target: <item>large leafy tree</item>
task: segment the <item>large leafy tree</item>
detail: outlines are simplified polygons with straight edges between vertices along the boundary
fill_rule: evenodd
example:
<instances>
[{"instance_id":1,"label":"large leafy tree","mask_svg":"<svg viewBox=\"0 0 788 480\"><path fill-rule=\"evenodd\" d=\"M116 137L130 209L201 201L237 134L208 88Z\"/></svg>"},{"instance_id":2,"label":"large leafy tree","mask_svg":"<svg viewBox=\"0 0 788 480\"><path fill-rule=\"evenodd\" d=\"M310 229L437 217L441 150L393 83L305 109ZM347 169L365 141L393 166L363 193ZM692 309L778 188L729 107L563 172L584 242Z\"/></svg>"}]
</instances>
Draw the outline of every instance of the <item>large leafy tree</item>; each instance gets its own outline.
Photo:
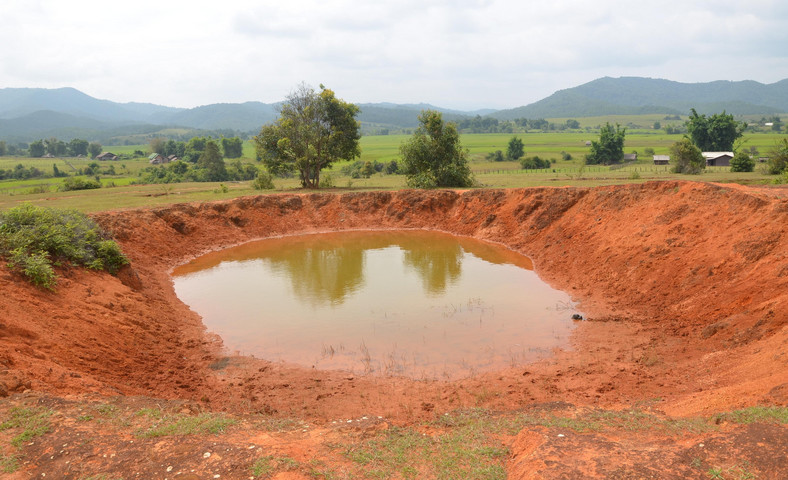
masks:
<instances>
[{"instance_id":1,"label":"large leafy tree","mask_svg":"<svg viewBox=\"0 0 788 480\"><path fill-rule=\"evenodd\" d=\"M672 145L670 149L671 161L673 164L672 170L674 173L695 174L699 174L706 168L705 160L700 149L694 145L689 138L686 137Z\"/></svg>"},{"instance_id":2,"label":"large leafy tree","mask_svg":"<svg viewBox=\"0 0 788 480\"><path fill-rule=\"evenodd\" d=\"M509 160L516 161L524 155L524 144L522 140L515 136L511 138L508 144L507 151L506 155Z\"/></svg>"},{"instance_id":3,"label":"large leafy tree","mask_svg":"<svg viewBox=\"0 0 788 480\"><path fill-rule=\"evenodd\" d=\"M44 144L43 140L36 140L31 142L28 149L30 157L43 157L46 152L46 148Z\"/></svg>"},{"instance_id":4,"label":"large leafy tree","mask_svg":"<svg viewBox=\"0 0 788 480\"><path fill-rule=\"evenodd\" d=\"M624 142L626 129L617 124L614 128L609 122L600 129L600 137L598 141L592 141L591 152L586 155L586 164L603 164L605 165L619 163L623 160L624 154Z\"/></svg>"},{"instance_id":5,"label":"large leafy tree","mask_svg":"<svg viewBox=\"0 0 788 480\"><path fill-rule=\"evenodd\" d=\"M747 126L745 122L739 122L735 121L734 116L726 113L714 114L709 117L705 115L699 115L693 107L690 116L686 123L687 130L694 144L702 151L732 151L736 140L741 137Z\"/></svg>"},{"instance_id":6,"label":"large leafy tree","mask_svg":"<svg viewBox=\"0 0 788 480\"><path fill-rule=\"evenodd\" d=\"M263 126L259 134L253 138L258 155L271 173L278 174L298 172L303 188L319 188L320 172L337 160L349 160L359 156L359 124L355 118L359 111L358 106L344 101L336 97L333 91L320 84L320 93L303 84L288 96L286 101L281 107L280 116L275 123Z\"/></svg>"},{"instance_id":7,"label":"large leafy tree","mask_svg":"<svg viewBox=\"0 0 788 480\"><path fill-rule=\"evenodd\" d=\"M103 148L101 144L96 142L91 142L88 146L88 151L89 153L91 158L94 158L102 153Z\"/></svg>"},{"instance_id":8,"label":"large leafy tree","mask_svg":"<svg viewBox=\"0 0 788 480\"><path fill-rule=\"evenodd\" d=\"M214 140L208 140L205 145L205 149L199 158L197 164L199 168L203 168L206 172L205 179L208 181L224 181L228 179L228 173L218 145Z\"/></svg>"},{"instance_id":9,"label":"large leafy tree","mask_svg":"<svg viewBox=\"0 0 788 480\"><path fill-rule=\"evenodd\" d=\"M67 150L69 154L73 156L77 156L81 155L86 156L88 155L88 149L89 143L87 140L74 138L68 143Z\"/></svg>"},{"instance_id":10,"label":"large leafy tree","mask_svg":"<svg viewBox=\"0 0 788 480\"><path fill-rule=\"evenodd\" d=\"M222 138L221 141L222 149L226 158L239 158L242 156L243 146L243 141L238 136L230 138Z\"/></svg>"},{"instance_id":11,"label":"large leafy tree","mask_svg":"<svg viewBox=\"0 0 788 480\"><path fill-rule=\"evenodd\" d=\"M468 164L468 151L461 146L457 129L454 123L444 123L441 112L429 110L421 112L418 118L420 125L408 141L401 145L400 150L402 157L403 171L407 176L407 183L410 188L458 187L471 187L474 181Z\"/></svg>"}]
</instances>

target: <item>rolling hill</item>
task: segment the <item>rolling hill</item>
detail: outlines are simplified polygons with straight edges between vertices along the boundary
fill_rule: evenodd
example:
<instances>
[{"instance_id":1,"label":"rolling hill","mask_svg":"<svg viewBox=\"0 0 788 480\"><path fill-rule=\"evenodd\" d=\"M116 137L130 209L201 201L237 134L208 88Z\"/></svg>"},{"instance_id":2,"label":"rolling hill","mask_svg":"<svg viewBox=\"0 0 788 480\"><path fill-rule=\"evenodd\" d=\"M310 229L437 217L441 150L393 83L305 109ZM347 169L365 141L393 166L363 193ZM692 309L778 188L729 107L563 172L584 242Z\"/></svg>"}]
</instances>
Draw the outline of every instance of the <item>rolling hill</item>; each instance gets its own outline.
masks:
<instances>
[{"instance_id":1,"label":"rolling hill","mask_svg":"<svg viewBox=\"0 0 788 480\"><path fill-rule=\"evenodd\" d=\"M479 115L504 120L519 118L556 118L635 114L687 114L692 107L702 113L715 113L725 110L729 113L770 115L788 112L788 79L772 84L763 84L753 81L719 81L704 83L682 83L668 80L633 77L612 78L604 77L573 88L558 91L548 97L526 106L497 111L488 109L469 112L446 109L427 104L368 103L359 105L361 110L358 118L366 132L417 127L417 116L424 109L440 110L447 120L458 120ZM277 119L279 105L256 102L213 104L187 109L144 103L120 103L94 98L73 88L44 89L38 88L2 88L0 92L0 141L25 142L54 136L61 139L82 138L109 143L119 138L132 135L153 136L165 128L179 128L195 134L237 132L243 134L256 133L262 125Z\"/></svg>"},{"instance_id":2,"label":"rolling hill","mask_svg":"<svg viewBox=\"0 0 788 480\"><path fill-rule=\"evenodd\" d=\"M788 79L768 85L752 81L717 81L705 83L682 83L668 80L633 77L612 78L604 77L576 87L558 91L546 98L526 106L495 112L492 116L501 120L510 120L516 118L546 118L658 113L671 114L687 114L692 107L700 113L715 113L724 110L733 114L771 114L788 112Z\"/></svg>"}]
</instances>

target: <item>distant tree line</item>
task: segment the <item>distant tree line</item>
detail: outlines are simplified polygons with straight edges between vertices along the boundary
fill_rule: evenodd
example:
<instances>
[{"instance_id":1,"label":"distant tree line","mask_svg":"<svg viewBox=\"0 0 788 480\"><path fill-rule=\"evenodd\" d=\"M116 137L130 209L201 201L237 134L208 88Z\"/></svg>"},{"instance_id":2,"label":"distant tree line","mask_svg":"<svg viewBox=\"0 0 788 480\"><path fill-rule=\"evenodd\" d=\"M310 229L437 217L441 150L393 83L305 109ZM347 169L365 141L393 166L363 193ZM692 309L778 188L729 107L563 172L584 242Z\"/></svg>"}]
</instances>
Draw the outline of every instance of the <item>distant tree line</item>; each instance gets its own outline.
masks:
<instances>
[{"instance_id":1,"label":"distant tree line","mask_svg":"<svg viewBox=\"0 0 788 480\"><path fill-rule=\"evenodd\" d=\"M163 165L147 167L140 172L140 183L175 183L188 181L199 182L238 181L255 179L260 171L255 165L243 164L237 158L241 156L242 142L239 138L229 139L223 139L219 142L206 137L194 137L187 142L169 141L162 140L155 142L151 142L151 149L165 156L176 155L180 159ZM220 143L225 151L237 156L234 162L227 164L224 159Z\"/></svg>"},{"instance_id":2,"label":"distant tree line","mask_svg":"<svg viewBox=\"0 0 788 480\"><path fill-rule=\"evenodd\" d=\"M196 163L205 150L208 141L213 141L212 137L206 136L195 136L186 141L180 141L158 137L152 139L149 143L149 148L151 153L157 153L167 156L174 155L187 162ZM229 138L223 137L218 141L217 146L221 145L222 155L225 158L241 158L243 151L243 140L238 136Z\"/></svg>"},{"instance_id":3,"label":"distant tree line","mask_svg":"<svg viewBox=\"0 0 788 480\"><path fill-rule=\"evenodd\" d=\"M550 131L563 131L569 129L581 129L580 122L574 119L569 119L562 123L549 122L545 119L541 118L534 119L522 118L517 118L513 120L505 120L501 121L492 117L478 115L471 118L465 118L461 119L456 122L458 130L463 133L526 133L530 130L537 130L545 132Z\"/></svg>"}]
</instances>

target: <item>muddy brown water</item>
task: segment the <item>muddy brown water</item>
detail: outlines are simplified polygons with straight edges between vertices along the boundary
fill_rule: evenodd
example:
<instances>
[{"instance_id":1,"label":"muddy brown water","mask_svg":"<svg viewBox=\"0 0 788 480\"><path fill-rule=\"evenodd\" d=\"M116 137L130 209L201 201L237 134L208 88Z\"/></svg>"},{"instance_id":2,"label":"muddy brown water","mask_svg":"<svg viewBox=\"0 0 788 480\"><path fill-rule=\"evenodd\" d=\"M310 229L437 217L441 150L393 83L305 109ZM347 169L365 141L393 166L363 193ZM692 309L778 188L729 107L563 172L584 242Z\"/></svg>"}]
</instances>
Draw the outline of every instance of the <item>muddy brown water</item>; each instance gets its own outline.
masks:
<instances>
[{"instance_id":1,"label":"muddy brown water","mask_svg":"<svg viewBox=\"0 0 788 480\"><path fill-rule=\"evenodd\" d=\"M529 258L498 245L437 232L421 231L363 231L290 236L257 241L205 255L173 270L174 290L183 301L202 316L207 328L221 336L229 352L322 369L341 369L357 372L425 378L458 379L478 372L489 371L529 362L549 354L555 347L567 348L575 306L568 294L550 287L535 274Z\"/></svg>"}]
</instances>

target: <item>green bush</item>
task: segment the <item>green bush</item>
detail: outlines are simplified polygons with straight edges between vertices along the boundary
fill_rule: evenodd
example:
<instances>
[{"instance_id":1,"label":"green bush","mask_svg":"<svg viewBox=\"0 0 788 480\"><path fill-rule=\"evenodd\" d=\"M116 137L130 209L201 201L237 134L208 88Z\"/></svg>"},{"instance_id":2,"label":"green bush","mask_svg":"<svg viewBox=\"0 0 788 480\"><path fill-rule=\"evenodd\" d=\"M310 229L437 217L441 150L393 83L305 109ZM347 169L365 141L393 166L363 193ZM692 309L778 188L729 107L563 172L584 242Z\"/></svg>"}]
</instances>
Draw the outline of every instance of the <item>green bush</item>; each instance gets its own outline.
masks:
<instances>
[{"instance_id":1,"label":"green bush","mask_svg":"<svg viewBox=\"0 0 788 480\"><path fill-rule=\"evenodd\" d=\"M543 159L537 156L530 157L524 157L520 160L521 168L524 169L537 169L550 168L551 165L551 161L547 159Z\"/></svg>"},{"instance_id":2,"label":"green bush","mask_svg":"<svg viewBox=\"0 0 788 480\"><path fill-rule=\"evenodd\" d=\"M59 265L65 262L98 270L105 270L114 274L124 265L129 264L119 247L92 219L82 213L72 210L61 210L25 204L0 213L0 255L8 259L10 267L23 273L32 283L52 290L57 280L52 265Z\"/></svg>"},{"instance_id":3,"label":"green bush","mask_svg":"<svg viewBox=\"0 0 788 480\"><path fill-rule=\"evenodd\" d=\"M269 172L260 171L257 175L252 183L252 187L256 190L261 190L274 189L273 177Z\"/></svg>"},{"instance_id":4,"label":"green bush","mask_svg":"<svg viewBox=\"0 0 788 480\"><path fill-rule=\"evenodd\" d=\"M64 181L58 188L62 191L72 191L77 190L96 189L101 188L101 183L98 181L91 180L74 177L67 177Z\"/></svg>"},{"instance_id":5,"label":"green bush","mask_svg":"<svg viewBox=\"0 0 788 480\"><path fill-rule=\"evenodd\" d=\"M749 154L739 151L734 156L730 163L731 167L731 172L753 172L755 167L755 161L751 158Z\"/></svg>"}]
</instances>

